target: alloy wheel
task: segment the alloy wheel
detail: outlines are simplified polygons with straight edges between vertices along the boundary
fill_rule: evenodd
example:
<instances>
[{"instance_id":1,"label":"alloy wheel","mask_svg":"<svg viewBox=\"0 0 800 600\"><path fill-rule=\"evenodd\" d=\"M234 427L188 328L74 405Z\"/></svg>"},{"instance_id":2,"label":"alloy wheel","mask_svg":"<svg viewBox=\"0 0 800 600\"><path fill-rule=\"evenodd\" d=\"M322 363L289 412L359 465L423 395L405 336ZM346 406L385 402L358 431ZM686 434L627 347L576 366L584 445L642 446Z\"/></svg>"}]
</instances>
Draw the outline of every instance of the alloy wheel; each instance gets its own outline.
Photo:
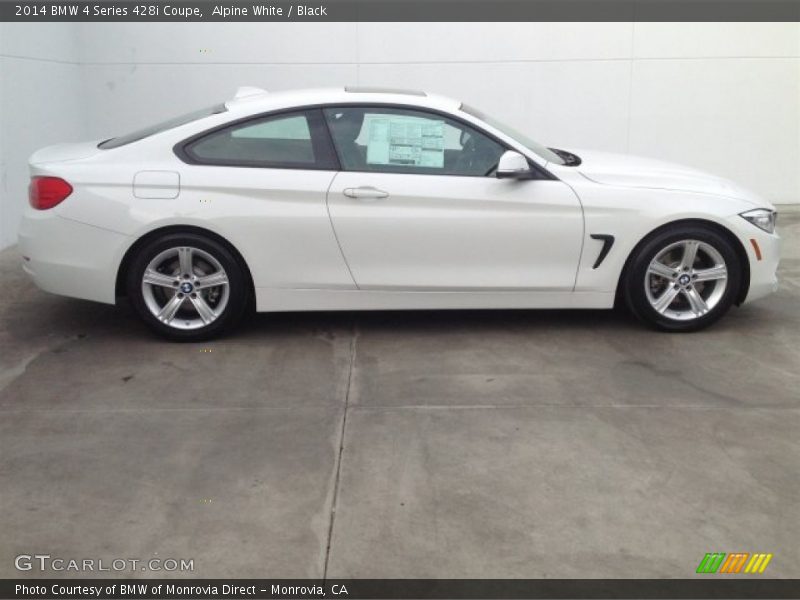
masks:
<instances>
[{"instance_id":1,"label":"alloy wheel","mask_svg":"<svg viewBox=\"0 0 800 600\"><path fill-rule=\"evenodd\" d=\"M708 243L692 239L686 239L670 244L657 253L648 266L644 281L646 297L652 308L660 314L671 319L685 321L697 319L707 314L715 308L724 296L728 283L728 267L720 252Z\"/></svg>"},{"instance_id":2,"label":"alloy wheel","mask_svg":"<svg viewBox=\"0 0 800 600\"><path fill-rule=\"evenodd\" d=\"M230 295L228 276L220 261L207 252L198 248L189 246L178 246L162 251L149 262L142 275L141 288L145 305L152 315L162 323L175 329L190 330L205 327L214 322L224 311L228 303Z\"/></svg>"}]
</instances>

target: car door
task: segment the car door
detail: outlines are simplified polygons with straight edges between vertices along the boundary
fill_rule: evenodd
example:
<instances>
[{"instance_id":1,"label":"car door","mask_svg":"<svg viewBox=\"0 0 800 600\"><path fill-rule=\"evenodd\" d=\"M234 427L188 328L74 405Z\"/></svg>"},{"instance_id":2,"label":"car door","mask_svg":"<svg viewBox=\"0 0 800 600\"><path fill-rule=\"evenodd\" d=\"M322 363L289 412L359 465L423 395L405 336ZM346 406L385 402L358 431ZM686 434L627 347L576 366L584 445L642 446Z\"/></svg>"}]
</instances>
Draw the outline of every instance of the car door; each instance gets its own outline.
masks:
<instances>
[{"instance_id":1,"label":"car door","mask_svg":"<svg viewBox=\"0 0 800 600\"><path fill-rule=\"evenodd\" d=\"M247 257L254 282L257 288L310 289L353 289L355 285L346 265L331 227L326 202L326 194L338 168L321 110L301 110L284 111L246 118L201 134L185 142L181 149L181 157L189 164L181 173L181 197L194 200L188 215L195 219L210 220Z\"/></svg>"},{"instance_id":2,"label":"car door","mask_svg":"<svg viewBox=\"0 0 800 600\"><path fill-rule=\"evenodd\" d=\"M333 227L351 272L359 289L388 290L469 291L497 290L572 291L584 236L581 205L571 188L556 179L542 178L524 180L498 179L492 173L506 147L468 124L434 112L382 106L345 106L327 108L324 112L343 170L334 178L328 193L328 206Z\"/></svg>"}]
</instances>

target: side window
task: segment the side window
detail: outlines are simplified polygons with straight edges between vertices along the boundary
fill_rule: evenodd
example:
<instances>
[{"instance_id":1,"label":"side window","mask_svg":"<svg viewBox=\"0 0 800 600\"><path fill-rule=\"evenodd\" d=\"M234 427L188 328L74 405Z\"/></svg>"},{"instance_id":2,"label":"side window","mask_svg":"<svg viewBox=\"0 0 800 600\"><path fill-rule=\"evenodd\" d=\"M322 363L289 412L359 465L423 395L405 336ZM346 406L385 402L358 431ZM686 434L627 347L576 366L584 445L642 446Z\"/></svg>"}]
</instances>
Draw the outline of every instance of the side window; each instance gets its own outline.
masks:
<instances>
[{"instance_id":1,"label":"side window","mask_svg":"<svg viewBox=\"0 0 800 600\"><path fill-rule=\"evenodd\" d=\"M326 136L323 119L319 111L306 111L296 113L282 114L251 120L214 131L191 142L184 147L185 152L193 162L212 165L312 169L336 169L336 162Z\"/></svg>"},{"instance_id":2,"label":"side window","mask_svg":"<svg viewBox=\"0 0 800 600\"><path fill-rule=\"evenodd\" d=\"M405 173L473 176L487 176L495 169L505 149L502 145L471 127L437 114L413 110L376 107L336 107L323 110L343 169L351 171L371 171Z\"/></svg>"}]
</instances>

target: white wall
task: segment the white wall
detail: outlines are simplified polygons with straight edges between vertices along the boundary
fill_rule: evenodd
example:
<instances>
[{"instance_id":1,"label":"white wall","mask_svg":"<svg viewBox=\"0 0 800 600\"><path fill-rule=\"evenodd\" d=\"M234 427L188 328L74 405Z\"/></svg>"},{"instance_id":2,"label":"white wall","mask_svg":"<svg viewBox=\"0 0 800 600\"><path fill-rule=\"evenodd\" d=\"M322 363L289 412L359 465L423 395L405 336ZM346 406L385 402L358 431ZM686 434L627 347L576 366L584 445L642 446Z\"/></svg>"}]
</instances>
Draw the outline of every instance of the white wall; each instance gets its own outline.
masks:
<instances>
[{"instance_id":1,"label":"white wall","mask_svg":"<svg viewBox=\"0 0 800 600\"><path fill-rule=\"evenodd\" d=\"M16 232L23 208L27 202L27 188L29 180L27 157L39 147L65 141L77 141L86 136L84 120L85 112L80 100L82 87L80 68L77 62L77 39L74 25L53 23L39 24L16 24L0 23L0 248L16 242Z\"/></svg>"},{"instance_id":2,"label":"white wall","mask_svg":"<svg viewBox=\"0 0 800 600\"><path fill-rule=\"evenodd\" d=\"M75 62L66 67L80 70L82 114L75 122L89 138L107 137L228 98L238 85L256 85L270 89L371 84L418 88L450 95L498 115L547 144L568 148L591 148L648 155L678 161L736 179L779 203L800 202L800 24L513 23L496 24L390 23L323 23L239 24L121 23L60 25L74 37ZM30 147L51 143L50 130L46 139L32 131ZM53 105L52 96L33 85L30 93ZM30 63L30 70L46 70L45 62Z\"/></svg>"}]
</instances>

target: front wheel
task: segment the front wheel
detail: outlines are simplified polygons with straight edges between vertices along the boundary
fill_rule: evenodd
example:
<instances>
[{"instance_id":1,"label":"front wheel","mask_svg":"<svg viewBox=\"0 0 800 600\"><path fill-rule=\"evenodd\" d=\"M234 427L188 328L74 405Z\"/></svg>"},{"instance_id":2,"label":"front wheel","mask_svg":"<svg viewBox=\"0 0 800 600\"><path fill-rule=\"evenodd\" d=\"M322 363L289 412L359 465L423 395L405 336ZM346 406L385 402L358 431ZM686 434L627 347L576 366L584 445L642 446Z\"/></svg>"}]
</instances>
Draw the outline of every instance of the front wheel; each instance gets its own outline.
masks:
<instances>
[{"instance_id":1,"label":"front wheel","mask_svg":"<svg viewBox=\"0 0 800 600\"><path fill-rule=\"evenodd\" d=\"M146 243L136 254L128 272L127 288L128 296L137 312L150 327L163 336L176 341L197 341L213 337L234 326L241 318L247 304L247 287L242 267L229 250L218 242L202 235L191 233L177 233L162 236Z\"/></svg>"},{"instance_id":2,"label":"front wheel","mask_svg":"<svg viewBox=\"0 0 800 600\"><path fill-rule=\"evenodd\" d=\"M664 229L645 241L635 252L626 274L624 285L625 300L631 311L643 321L661 330L678 332L699 330L712 324L724 315L735 301L741 286L742 268L737 253L728 239L711 228L700 226L678 226Z\"/></svg>"}]
</instances>

